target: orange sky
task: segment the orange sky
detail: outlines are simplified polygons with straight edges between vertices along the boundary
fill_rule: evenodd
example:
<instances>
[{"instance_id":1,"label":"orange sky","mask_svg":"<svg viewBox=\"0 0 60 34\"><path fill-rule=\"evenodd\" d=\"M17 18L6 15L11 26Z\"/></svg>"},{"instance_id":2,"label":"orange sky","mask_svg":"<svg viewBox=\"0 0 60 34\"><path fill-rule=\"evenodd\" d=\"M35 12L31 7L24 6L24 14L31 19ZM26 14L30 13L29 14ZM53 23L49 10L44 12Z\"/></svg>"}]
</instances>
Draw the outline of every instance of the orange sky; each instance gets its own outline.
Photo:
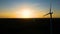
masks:
<instances>
[{"instance_id":1,"label":"orange sky","mask_svg":"<svg viewBox=\"0 0 60 34\"><path fill-rule=\"evenodd\" d=\"M49 18L49 15L45 16L42 15L46 15L44 14L49 13L50 9L49 11L50 5L50 0L18 0L14 1L10 0L5 1L5 0L4 1L0 0L0 18ZM60 8L58 7L60 7L59 3L60 3L58 0L54 1L56 0L53 0L52 7L53 14L53 18L60 18Z\"/></svg>"}]
</instances>

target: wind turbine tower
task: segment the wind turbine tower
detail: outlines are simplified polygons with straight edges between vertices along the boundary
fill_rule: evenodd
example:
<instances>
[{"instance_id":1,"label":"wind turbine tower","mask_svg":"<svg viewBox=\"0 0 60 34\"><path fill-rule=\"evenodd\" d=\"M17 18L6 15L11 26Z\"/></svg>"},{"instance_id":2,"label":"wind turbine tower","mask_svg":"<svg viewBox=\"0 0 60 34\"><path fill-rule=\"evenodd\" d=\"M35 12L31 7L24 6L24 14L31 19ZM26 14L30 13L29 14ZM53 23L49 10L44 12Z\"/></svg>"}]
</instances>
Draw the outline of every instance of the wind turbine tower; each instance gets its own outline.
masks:
<instances>
[{"instance_id":1,"label":"wind turbine tower","mask_svg":"<svg viewBox=\"0 0 60 34\"><path fill-rule=\"evenodd\" d=\"M52 34L52 23L53 25L52 20L52 13L53 15L52 8L52 0L50 0L50 9L49 13L45 14L44 16L50 15L50 34Z\"/></svg>"}]
</instances>

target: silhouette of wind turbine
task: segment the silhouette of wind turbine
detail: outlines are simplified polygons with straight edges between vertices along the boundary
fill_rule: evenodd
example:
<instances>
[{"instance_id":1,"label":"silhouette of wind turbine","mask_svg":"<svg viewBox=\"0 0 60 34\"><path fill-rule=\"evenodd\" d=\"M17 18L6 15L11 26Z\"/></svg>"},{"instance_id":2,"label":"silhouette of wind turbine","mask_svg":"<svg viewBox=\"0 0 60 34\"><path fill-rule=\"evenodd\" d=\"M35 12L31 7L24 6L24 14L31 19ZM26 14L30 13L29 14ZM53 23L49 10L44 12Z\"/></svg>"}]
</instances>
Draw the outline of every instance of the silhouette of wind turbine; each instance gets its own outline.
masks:
<instances>
[{"instance_id":1,"label":"silhouette of wind turbine","mask_svg":"<svg viewBox=\"0 0 60 34\"><path fill-rule=\"evenodd\" d=\"M52 13L53 15L52 8L52 0L50 0L50 9L49 13L45 14L44 16L50 15L50 34L52 34L52 26L53 28L52 23L53 25L52 20Z\"/></svg>"}]
</instances>

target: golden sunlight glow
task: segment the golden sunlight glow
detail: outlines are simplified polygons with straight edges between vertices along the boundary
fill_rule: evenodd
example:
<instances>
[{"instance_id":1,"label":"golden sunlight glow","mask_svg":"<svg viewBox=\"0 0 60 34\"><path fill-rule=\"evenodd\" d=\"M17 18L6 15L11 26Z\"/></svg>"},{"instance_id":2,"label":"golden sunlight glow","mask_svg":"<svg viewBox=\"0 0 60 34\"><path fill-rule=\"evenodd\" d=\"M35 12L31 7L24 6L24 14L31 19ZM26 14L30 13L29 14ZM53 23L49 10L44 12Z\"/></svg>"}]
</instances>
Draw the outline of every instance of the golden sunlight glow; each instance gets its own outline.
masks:
<instances>
[{"instance_id":1,"label":"golden sunlight glow","mask_svg":"<svg viewBox=\"0 0 60 34\"><path fill-rule=\"evenodd\" d=\"M15 13L18 15L15 17L20 18L31 18L31 14L32 14L31 10L27 9L23 9Z\"/></svg>"},{"instance_id":2,"label":"golden sunlight glow","mask_svg":"<svg viewBox=\"0 0 60 34\"><path fill-rule=\"evenodd\" d=\"M31 11L27 9L24 10L23 9L21 13L22 17L23 18L29 18L31 14Z\"/></svg>"}]
</instances>

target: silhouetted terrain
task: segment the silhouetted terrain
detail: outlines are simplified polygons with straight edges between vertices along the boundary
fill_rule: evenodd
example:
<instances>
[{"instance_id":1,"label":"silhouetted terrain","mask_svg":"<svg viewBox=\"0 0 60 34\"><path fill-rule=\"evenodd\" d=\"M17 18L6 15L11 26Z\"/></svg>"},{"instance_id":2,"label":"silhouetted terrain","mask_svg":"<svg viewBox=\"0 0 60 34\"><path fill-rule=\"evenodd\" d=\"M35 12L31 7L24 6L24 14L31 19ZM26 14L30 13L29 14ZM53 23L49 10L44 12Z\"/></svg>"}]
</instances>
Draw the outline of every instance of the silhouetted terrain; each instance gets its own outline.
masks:
<instances>
[{"instance_id":1,"label":"silhouetted terrain","mask_svg":"<svg viewBox=\"0 0 60 34\"><path fill-rule=\"evenodd\" d=\"M16 18L7 18L9 19L5 18L0 18L0 31L2 34L6 34L4 33L9 34L50 34L50 26L49 22L50 24L50 19L48 18L29 18L31 19L27 18L29 19ZM53 33L56 34L58 33L58 29L60 32L59 28L60 24L60 18L54 18L52 19L53 27Z\"/></svg>"}]
</instances>

